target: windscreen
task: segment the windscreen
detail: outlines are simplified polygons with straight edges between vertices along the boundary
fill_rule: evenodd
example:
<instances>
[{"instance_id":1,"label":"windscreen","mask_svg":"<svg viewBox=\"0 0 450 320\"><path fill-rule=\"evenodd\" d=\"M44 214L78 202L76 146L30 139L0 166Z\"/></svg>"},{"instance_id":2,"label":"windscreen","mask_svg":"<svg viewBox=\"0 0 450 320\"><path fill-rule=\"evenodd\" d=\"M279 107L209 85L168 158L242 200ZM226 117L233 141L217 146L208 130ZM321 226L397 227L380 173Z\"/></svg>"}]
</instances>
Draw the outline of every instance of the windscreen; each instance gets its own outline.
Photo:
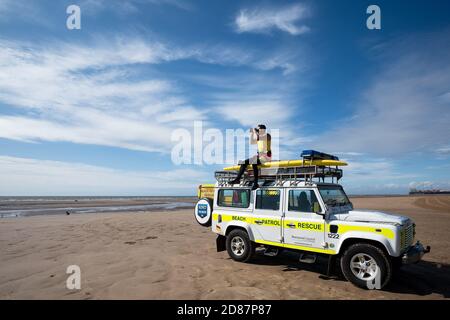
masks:
<instances>
[{"instance_id":1,"label":"windscreen","mask_svg":"<svg viewBox=\"0 0 450 320\"><path fill-rule=\"evenodd\" d=\"M341 186L319 186L319 191L321 195L324 202L329 206L343 206L351 204L348 198L343 190Z\"/></svg>"}]
</instances>

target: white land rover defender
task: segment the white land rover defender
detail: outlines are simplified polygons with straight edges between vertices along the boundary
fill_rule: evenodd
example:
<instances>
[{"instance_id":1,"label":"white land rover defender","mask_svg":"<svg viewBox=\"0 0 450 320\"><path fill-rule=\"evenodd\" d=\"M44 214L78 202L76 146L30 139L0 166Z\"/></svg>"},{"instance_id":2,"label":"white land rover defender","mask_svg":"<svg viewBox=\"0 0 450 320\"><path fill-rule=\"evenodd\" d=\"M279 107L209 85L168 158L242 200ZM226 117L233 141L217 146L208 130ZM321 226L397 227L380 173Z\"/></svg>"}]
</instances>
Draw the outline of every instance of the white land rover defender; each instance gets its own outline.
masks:
<instances>
[{"instance_id":1,"label":"white land rover defender","mask_svg":"<svg viewBox=\"0 0 450 320\"><path fill-rule=\"evenodd\" d=\"M215 174L217 183L199 186L199 200L195 207L195 219L203 226L211 226L213 232L218 234L216 242L218 251L226 250L234 261L247 262L254 256L256 247L263 247L267 256L276 256L283 250L294 250L300 252L300 262L314 263L318 255L325 255L328 259L327 276L331 275L337 265L348 281L362 288L381 289L389 282L393 274L401 265L418 262L431 248L426 248L418 241L414 245L415 225L411 218L375 211L354 210L341 185L334 183L342 177L342 169L321 164L331 164L337 157L309 150L301 154L304 160L285 161L278 166L261 166L259 183L261 187L254 191L251 190L252 179L249 173L238 186L228 184L237 174L231 171L219 171ZM324 183L326 178L331 178L331 183Z\"/></svg>"}]
</instances>

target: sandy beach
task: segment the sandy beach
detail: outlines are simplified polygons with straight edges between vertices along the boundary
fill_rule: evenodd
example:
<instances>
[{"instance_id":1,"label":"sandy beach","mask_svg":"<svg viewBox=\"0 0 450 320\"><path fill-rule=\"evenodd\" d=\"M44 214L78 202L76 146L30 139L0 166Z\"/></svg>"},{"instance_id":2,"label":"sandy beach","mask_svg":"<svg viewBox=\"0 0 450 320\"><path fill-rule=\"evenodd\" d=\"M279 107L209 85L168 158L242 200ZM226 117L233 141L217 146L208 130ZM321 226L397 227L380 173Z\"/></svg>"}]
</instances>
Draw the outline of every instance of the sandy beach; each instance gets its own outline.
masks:
<instances>
[{"instance_id":1,"label":"sandy beach","mask_svg":"<svg viewBox=\"0 0 450 320\"><path fill-rule=\"evenodd\" d=\"M252 263L245 264L232 261L225 252L217 253L215 249L215 236L210 229L199 226L193 218L193 211L186 209L167 212L163 211L132 213L111 213L37 216L20 218L5 218L0 220L0 299L441 299L450 298L450 196L407 196L403 197L363 197L351 199L356 208L375 209L411 216L417 224L417 238L433 248L420 264L404 267L401 274L383 291L369 291L359 289L347 282L337 278L328 279L321 277L327 265L321 261L312 266L298 263L298 255L294 253L285 253L279 258L260 256ZM66 288L66 268L70 265L78 265L81 269L81 289L71 291Z\"/></svg>"}]
</instances>

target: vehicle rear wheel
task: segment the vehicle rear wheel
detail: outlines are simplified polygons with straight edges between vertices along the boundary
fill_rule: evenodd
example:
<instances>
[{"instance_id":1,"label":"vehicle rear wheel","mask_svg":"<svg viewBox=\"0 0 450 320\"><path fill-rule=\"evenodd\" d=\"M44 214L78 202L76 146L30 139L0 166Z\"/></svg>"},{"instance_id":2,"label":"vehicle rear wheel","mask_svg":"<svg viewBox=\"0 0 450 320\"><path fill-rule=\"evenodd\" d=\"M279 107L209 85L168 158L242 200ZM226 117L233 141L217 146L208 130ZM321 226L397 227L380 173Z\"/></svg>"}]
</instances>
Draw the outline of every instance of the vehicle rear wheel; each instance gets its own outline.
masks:
<instances>
[{"instance_id":1,"label":"vehicle rear wheel","mask_svg":"<svg viewBox=\"0 0 450 320\"><path fill-rule=\"evenodd\" d=\"M346 279L359 287L367 289L382 289L390 280L392 276L392 266L389 258L383 250L373 245L365 243L359 243L352 245L346 249L340 261L341 270Z\"/></svg>"},{"instance_id":2,"label":"vehicle rear wheel","mask_svg":"<svg viewBox=\"0 0 450 320\"><path fill-rule=\"evenodd\" d=\"M227 237L226 241L226 245L227 251L229 255L233 260L241 262L246 262L250 261L253 256L255 251L255 247L254 243L250 240L246 231L240 229L236 229L231 231Z\"/></svg>"}]
</instances>

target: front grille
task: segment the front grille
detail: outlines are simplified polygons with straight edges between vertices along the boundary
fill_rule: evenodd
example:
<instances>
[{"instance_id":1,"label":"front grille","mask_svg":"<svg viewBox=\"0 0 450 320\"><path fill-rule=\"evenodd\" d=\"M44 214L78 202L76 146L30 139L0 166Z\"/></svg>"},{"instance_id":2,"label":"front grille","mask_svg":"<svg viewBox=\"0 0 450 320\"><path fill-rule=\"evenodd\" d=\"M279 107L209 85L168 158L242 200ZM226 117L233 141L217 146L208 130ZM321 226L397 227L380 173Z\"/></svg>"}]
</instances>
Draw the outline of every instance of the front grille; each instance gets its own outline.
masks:
<instances>
[{"instance_id":1,"label":"front grille","mask_svg":"<svg viewBox=\"0 0 450 320\"><path fill-rule=\"evenodd\" d=\"M404 228L401 232L400 246L402 251L411 246L414 240L414 224L410 224Z\"/></svg>"}]
</instances>

